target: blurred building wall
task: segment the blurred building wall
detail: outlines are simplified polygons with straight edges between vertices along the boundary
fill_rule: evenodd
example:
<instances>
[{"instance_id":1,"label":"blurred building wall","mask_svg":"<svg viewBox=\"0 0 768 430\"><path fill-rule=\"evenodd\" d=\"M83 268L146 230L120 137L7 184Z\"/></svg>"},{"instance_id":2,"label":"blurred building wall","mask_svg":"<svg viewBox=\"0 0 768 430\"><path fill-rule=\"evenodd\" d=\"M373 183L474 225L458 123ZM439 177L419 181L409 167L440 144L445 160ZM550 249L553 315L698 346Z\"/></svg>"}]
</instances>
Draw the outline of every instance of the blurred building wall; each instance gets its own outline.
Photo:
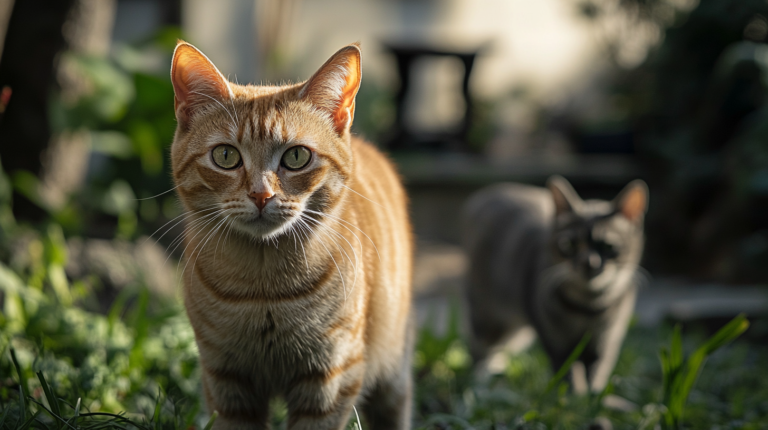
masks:
<instances>
[{"instance_id":1,"label":"blurred building wall","mask_svg":"<svg viewBox=\"0 0 768 430\"><path fill-rule=\"evenodd\" d=\"M568 0L331 0L292 1L278 0L222 0L215 2L200 0L183 0L183 26L192 42L198 44L220 67L225 74L237 74L240 81L260 81L265 78L304 79L335 50L354 41L363 42L366 78L392 85L394 78L391 61L381 47L382 41L410 41L427 42L446 48L472 49L488 43L490 48L478 62L472 85L479 95L492 95L500 89L516 85L527 85L543 98L556 96L582 74L586 68L592 68L599 49L587 25L577 16L575 3ZM260 31L278 19L284 24L273 42L271 58L259 58ZM276 15L274 4L288 4L288 17Z\"/></svg>"},{"instance_id":2,"label":"blurred building wall","mask_svg":"<svg viewBox=\"0 0 768 430\"><path fill-rule=\"evenodd\" d=\"M255 10L256 2L251 0L184 0L182 4L182 27L190 42L202 50L217 66L223 74L233 81L246 82L260 81L258 72L260 65L260 59L257 52L255 25Z\"/></svg>"}]
</instances>

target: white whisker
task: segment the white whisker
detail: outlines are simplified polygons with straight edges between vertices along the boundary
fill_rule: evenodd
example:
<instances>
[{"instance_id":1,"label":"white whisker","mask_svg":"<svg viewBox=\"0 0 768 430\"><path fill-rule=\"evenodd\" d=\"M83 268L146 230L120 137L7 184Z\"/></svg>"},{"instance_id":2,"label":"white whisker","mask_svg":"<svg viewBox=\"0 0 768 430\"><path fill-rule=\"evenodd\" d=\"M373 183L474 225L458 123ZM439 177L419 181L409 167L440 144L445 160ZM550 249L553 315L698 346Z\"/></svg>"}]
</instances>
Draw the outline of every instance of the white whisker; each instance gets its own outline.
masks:
<instances>
[{"instance_id":1,"label":"white whisker","mask_svg":"<svg viewBox=\"0 0 768 430\"><path fill-rule=\"evenodd\" d=\"M135 199L135 200L140 201L148 200L161 196L170 192L178 188L184 184L182 183L168 190L151 197Z\"/></svg>"},{"instance_id":2,"label":"white whisker","mask_svg":"<svg viewBox=\"0 0 768 430\"><path fill-rule=\"evenodd\" d=\"M338 242L332 237L330 237L332 241L336 244L337 248L345 255L349 263L354 265L354 275L353 284L349 291L350 293L353 291L356 284L359 261L357 253L355 249L347 239L341 234L330 226L322 224L319 220L312 218L306 214L302 214L302 218L303 217L314 222L319 226L323 226L331 232L335 234L339 237L343 239L349 246L355 256L355 260L354 264L346 251L345 251L343 246L340 246Z\"/></svg>"},{"instance_id":3,"label":"white whisker","mask_svg":"<svg viewBox=\"0 0 768 430\"><path fill-rule=\"evenodd\" d=\"M215 99L215 98L203 93L195 91L191 91L188 93L193 94L197 94L208 98L214 101L215 102L225 110L228 114L233 122L236 130L238 122L235 121L235 119L232 114L219 100Z\"/></svg>"},{"instance_id":4,"label":"white whisker","mask_svg":"<svg viewBox=\"0 0 768 430\"><path fill-rule=\"evenodd\" d=\"M227 245L227 241L233 229L233 225L235 222L234 218L231 218L228 223L226 227L226 233L223 240L222 245L222 249L225 249Z\"/></svg>"},{"instance_id":5,"label":"white whisker","mask_svg":"<svg viewBox=\"0 0 768 430\"><path fill-rule=\"evenodd\" d=\"M232 106L232 110L235 116L236 120L237 120L236 125L239 125L239 119L237 116L236 110L232 96L231 88L229 88L230 90L230 98L229 96L230 103ZM227 78L228 82L229 80L229 75Z\"/></svg>"},{"instance_id":6,"label":"white whisker","mask_svg":"<svg viewBox=\"0 0 768 430\"><path fill-rule=\"evenodd\" d=\"M195 235L191 238L185 247L182 252L182 258L186 257L186 251L192 242L203 230L206 226L217 220L216 216L223 212L223 210L218 210L218 211L205 217L212 217L203 223L198 223L194 228L190 225L187 229L192 230L195 228L199 228ZM178 246L184 241L180 241L176 246L172 252L179 247ZM185 238L187 237L187 233L185 230L184 237ZM177 267L177 276L178 274L178 265ZM213 215L213 217L210 216Z\"/></svg>"},{"instance_id":7,"label":"white whisker","mask_svg":"<svg viewBox=\"0 0 768 430\"><path fill-rule=\"evenodd\" d=\"M218 205L212 205L205 208L199 210L193 211L186 211L179 215L168 221L156 230L150 236L145 239L145 242L151 238L159 231L172 222L180 217L184 217L181 221L176 222L173 226L169 227L163 235L156 239L156 243L166 234L174 227L180 223L185 219L196 214L209 210L213 208Z\"/></svg>"},{"instance_id":8,"label":"white whisker","mask_svg":"<svg viewBox=\"0 0 768 430\"><path fill-rule=\"evenodd\" d=\"M305 237L308 243L310 240L309 235L303 230L303 226L298 223L294 223L294 228L297 229L296 232L297 236ZM303 256L304 256L307 274L309 273L308 259L307 258L305 248L303 244L303 241L299 240L299 244L301 247Z\"/></svg>"},{"instance_id":9,"label":"white whisker","mask_svg":"<svg viewBox=\"0 0 768 430\"><path fill-rule=\"evenodd\" d=\"M305 209L305 213L306 212L314 214L321 216L326 216L330 218L346 224L356 229L366 237L372 245L376 252L380 263L381 259L378 249L376 245L368 235L361 229L355 225L339 217L329 214L325 214L321 212L315 211L309 209ZM345 225L341 224L341 226L347 229L351 233L356 236L358 236Z\"/></svg>"},{"instance_id":10,"label":"white whisker","mask_svg":"<svg viewBox=\"0 0 768 430\"><path fill-rule=\"evenodd\" d=\"M325 245L320 237L318 236L318 242L326 251L336 267L339 274L343 289L345 302L346 302L347 296L346 288L344 278L338 264L332 254ZM298 218L297 221L302 222L309 228L304 219L302 218Z\"/></svg>"},{"instance_id":11,"label":"white whisker","mask_svg":"<svg viewBox=\"0 0 768 430\"><path fill-rule=\"evenodd\" d=\"M196 265L197 260L210 239L216 234L227 219L228 215L216 224L214 226L212 230L204 236L201 240L202 248L199 243L193 250L191 254L195 256L195 260L192 267L193 272ZM182 269L181 278L183 275L189 262L188 259L183 270ZM196 253L198 247L200 247L200 251Z\"/></svg>"},{"instance_id":12,"label":"white whisker","mask_svg":"<svg viewBox=\"0 0 768 430\"><path fill-rule=\"evenodd\" d=\"M211 213L205 215L195 220L184 226L184 231L171 242L166 248L166 252L170 256L178 247L182 243L184 238L187 235L188 231L205 222L208 218L216 215L220 210L218 209ZM173 247L170 251L168 250Z\"/></svg>"},{"instance_id":13,"label":"white whisker","mask_svg":"<svg viewBox=\"0 0 768 430\"><path fill-rule=\"evenodd\" d=\"M374 201L363 195L351 188L346 185L342 184L343 187L349 190L368 201L379 206L384 209L386 209L384 206Z\"/></svg>"},{"instance_id":14,"label":"white whisker","mask_svg":"<svg viewBox=\"0 0 768 430\"><path fill-rule=\"evenodd\" d=\"M222 238L225 235L221 234L223 235L219 235L216 246L214 250L214 261L216 260L217 256L218 249L221 242ZM226 226L224 227L226 232L228 233L228 230L231 225L232 220L230 218L231 213L225 217L225 221L227 221L228 222Z\"/></svg>"}]
</instances>

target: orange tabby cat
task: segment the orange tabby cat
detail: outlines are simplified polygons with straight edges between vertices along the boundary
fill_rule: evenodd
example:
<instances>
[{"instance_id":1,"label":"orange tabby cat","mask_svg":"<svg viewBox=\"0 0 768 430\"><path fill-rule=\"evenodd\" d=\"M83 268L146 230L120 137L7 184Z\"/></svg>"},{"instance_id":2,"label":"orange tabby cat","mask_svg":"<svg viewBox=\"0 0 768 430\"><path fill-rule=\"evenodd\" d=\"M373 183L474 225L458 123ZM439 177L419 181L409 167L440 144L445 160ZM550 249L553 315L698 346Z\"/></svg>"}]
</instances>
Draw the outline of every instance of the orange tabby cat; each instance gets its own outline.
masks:
<instances>
[{"instance_id":1,"label":"orange tabby cat","mask_svg":"<svg viewBox=\"0 0 768 430\"><path fill-rule=\"evenodd\" d=\"M358 44L345 47L332 56L307 82L281 86L243 86L230 83L198 49L181 41L175 50L171 72L178 125L172 148L173 174L181 200L187 210L184 273L184 302L199 345L204 393L209 409L220 413L215 428L267 428L269 399L281 395L287 403L289 429L344 429L355 403L364 403L370 429L406 429L410 421L412 331L410 322L412 239L407 215L406 196L393 167L375 148L349 134L361 77L361 54Z\"/></svg>"}]
</instances>

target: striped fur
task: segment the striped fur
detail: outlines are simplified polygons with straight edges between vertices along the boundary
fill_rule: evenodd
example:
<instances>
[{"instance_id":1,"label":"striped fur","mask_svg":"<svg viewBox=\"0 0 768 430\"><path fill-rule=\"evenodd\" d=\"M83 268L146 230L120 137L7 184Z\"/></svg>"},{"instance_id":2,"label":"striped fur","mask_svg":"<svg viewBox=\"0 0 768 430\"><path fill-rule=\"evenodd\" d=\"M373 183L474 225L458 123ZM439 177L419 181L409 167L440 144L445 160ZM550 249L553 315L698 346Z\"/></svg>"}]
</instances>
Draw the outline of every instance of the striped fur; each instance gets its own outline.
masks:
<instances>
[{"instance_id":1,"label":"striped fur","mask_svg":"<svg viewBox=\"0 0 768 430\"><path fill-rule=\"evenodd\" d=\"M220 413L215 429L267 428L269 399L281 395L289 406L289 429L344 429L354 405L365 405L370 429L404 429L409 427L411 387L410 362L412 339L410 323L412 238L407 215L406 196L393 167L373 146L349 135L360 74L360 49L354 44L339 51L306 83L278 86L241 86L227 82L203 54L181 41L174 56L173 76L179 125L172 148L173 172L178 194L186 210L183 272L185 305L199 345L205 399L209 409ZM210 151L219 144L233 145L242 156L242 165L229 171L213 163ZM313 154L308 166L294 172L279 162L286 150L296 145L308 147ZM247 196L253 192L273 194L261 211Z\"/></svg>"},{"instance_id":2,"label":"striped fur","mask_svg":"<svg viewBox=\"0 0 768 430\"><path fill-rule=\"evenodd\" d=\"M591 340L572 371L573 388L576 392L601 391L606 385L615 363L634 308L638 269L643 247L643 219L647 202L647 188L642 181L634 181L612 202L597 200L583 201L563 178L552 177L548 189L516 184L498 184L480 191L470 199L465 209L466 247L471 261L466 286L473 340L473 354L481 369L494 370L495 358L524 348L533 338L529 335L535 330L550 358L554 371L558 370L585 334L590 332Z\"/></svg>"}]
</instances>

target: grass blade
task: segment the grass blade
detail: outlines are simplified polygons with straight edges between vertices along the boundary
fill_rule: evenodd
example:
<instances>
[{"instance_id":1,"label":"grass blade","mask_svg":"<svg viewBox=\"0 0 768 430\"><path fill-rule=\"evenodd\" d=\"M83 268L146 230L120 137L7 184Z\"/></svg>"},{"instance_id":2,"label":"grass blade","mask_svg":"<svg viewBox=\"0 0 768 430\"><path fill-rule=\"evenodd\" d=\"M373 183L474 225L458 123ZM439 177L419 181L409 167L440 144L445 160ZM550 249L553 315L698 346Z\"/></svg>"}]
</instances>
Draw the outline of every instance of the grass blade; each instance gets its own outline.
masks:
<instances>
[{"instance_id":1,"label":"grass blade","mask_svg":"<svg viewBox=\"0 0 768 430\"><path fill-rule=\"evenodd\" d=\"M56 419L56 427L61 430L61 422L57 420L61 418L61 412L58 401L56 397L51 388L45 379L42 371L38 371L37 375L42 387L46 399L50 407L51 412Z\"/></svg>"},{"instance_id":2,"label":"grass blade","mask_svg":"<svg viewBox=\"0 0 768 430\"><path fill-rule=\"evenodd\" d=\"M664 422L667 428L681 428L683 417L686 402L707 358L714 352L739 336L749 327L749 323L744 314L740 314L719 330L685 360L683 356L680 325L676 326L672 336L670 349L662 348L659 355L662 368L664 397L663 402L667 409L664 415Z\"/></svg>"},{"instance_id":3,"label":"grass blade","mask_svg":"<svg viewBox=\"0 0 768 430\"><path fill-rule=\"evenodd\" d=\"M33 415L25 422L20 426L17 427L18 430L24 430L28 429L37 418L40 413L39 411Z\"/></svg>"},{"instance_id":4,"label":"grass blade","mask_svg":"<svg viewBox=\"0 0 768 430\"><path fill-rule=\"evenodd\" d=\"M204 430L211 430L211 427L212 429L214 423L218 416L218 411L214 411L211 416L208 422L204 428Z\"/></svg>"},{"instance_id":5,"label":"grass blade","mask_svg":"<svg viewBox=\"0 0 768 430\"><path fill-rule=\"evenodd\" d=\"M550 392L570 370L574 362L576 362L591 339L591 333L586 333L563 364L549 382L545 390L545 393Z\"/></svg>"},{"instance_id":6,"label":"grass blade","mask_svg":"<svg viewBox=\"0 0 768 430\"><path fill-rule=\"evenodd\" d=\"M26 405L24 391L20 385L19 390L19 416L16 423L16 428L21 428L21 423L26 419L28 412Z\"/></svg>"},{"instance_id":7,"label":"grass blade","mask_svg":"<svg viewBox=\"0 0 768 430\"><path fill-rule=\"evenodd\" d=\"M707 355L709 355L726 344L737 338L747 330L749 326L749 322L744 313L740 314L719 330L698 350Z\"/></svg>"},{"instance_id":8,"label":"grass blade","mask_svg":"<svg viewBox=\"0 0 768 430\"><path fill-rule=\"evenodd\" d=\"M65 424L69 427L74 430L77 430L77 428L67 423L65 419L61 416L57 414L56 414L51 410L47 408L44 404L33 399L31 399L34 403L38 405L52 416L57 426L57 428L61 428L60 424L64 423Z\"/></svg>"},{"instance_id":9,"label":"grass blade","mask_svg":"<svg viewBox=\"0 0 768 430\"><path fill-rule=\"evenodd\" d=\"M10 352L13 364L16 370L19 377L19 382L24 399L29 398L29 393L27 380L19 364L16 356L15 349L11 346Z\"/></svg>"},{"instance_id":10,"label":"grass blade","mask_svg":"<svg viewBox=\"0 0 768 430\"><path fill-rule=\"evenodd\" d=\"M78 398L76 404L74 408L74 412L73 416L69 419L68 418L67 423L68 425L71 421L73 424L77 424L77 422L80 416L81 400L81 398Z\"/></svg>"}]
</instances>

